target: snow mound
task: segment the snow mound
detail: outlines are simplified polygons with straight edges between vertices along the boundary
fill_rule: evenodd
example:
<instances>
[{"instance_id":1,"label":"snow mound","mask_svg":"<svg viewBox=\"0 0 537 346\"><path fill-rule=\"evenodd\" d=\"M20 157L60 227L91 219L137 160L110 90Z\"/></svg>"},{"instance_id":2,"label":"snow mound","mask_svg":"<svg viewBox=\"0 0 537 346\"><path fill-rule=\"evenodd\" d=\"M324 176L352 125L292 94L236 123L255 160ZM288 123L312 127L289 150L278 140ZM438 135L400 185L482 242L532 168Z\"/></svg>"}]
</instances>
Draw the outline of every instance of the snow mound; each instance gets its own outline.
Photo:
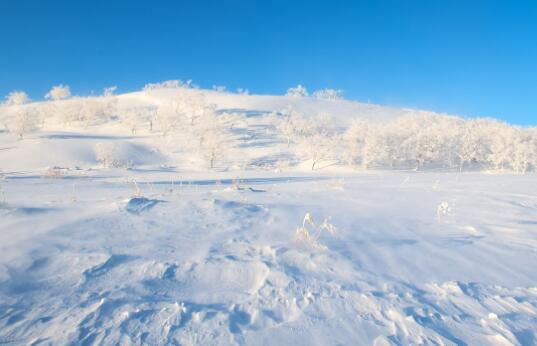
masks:
<instances>
[{"instance_id":1,"label":"snow mound","mask_svg":"<svg viewBox=\"0 0 537 346\"><path fill-rule=\"evenodd\" d=\"M147 211L153 208L157 204L162 202L163 201L153 199L149 199L144 197L136 197L129 199L126 206L126 210L130 213L135 214L139 214L143 212Z\"/></svg>"}]
</instances>

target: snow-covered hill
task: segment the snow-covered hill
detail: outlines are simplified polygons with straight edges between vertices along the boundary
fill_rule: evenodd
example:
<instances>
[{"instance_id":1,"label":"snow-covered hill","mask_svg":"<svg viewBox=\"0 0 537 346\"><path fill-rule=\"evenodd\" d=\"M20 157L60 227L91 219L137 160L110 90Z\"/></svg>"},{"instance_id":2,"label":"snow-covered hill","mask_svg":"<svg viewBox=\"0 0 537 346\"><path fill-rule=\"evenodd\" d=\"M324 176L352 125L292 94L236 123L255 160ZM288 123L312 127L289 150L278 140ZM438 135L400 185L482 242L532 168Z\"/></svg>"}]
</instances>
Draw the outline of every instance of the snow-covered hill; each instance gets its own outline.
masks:
<instances>
[{"instance_id":1,"label":"snow-covered hill","mask_svg":"<svg viewBox=\"0 0 537 346\"><path fill-rule=\"evenodd\" d=\"M0 345L58 344L303 345L535 345L537 340L537 224L537 177L533 172L534 130L517 128L490 120L470 120L346 101L284 96L256 96L181 88L155 88L129 94L10 105L0 110L6 128L0 132Z\"/></svg>"},{"instance_id":2,"label":"snow-covered hill","mask_svg":"<svg viewBox=\"0 0 537 346\"><path fill-rule=\"evenodd\" d=\"M285 139L276 127L286 111L302 115L310 119L325 115L332 117L334 126L346 127L355 119L367 119L373 121L383 121L403 115L405 110L359 103L345 100L327 100L303 97L246 95L185 88L160 88L108 97L75 98L68 100L5 106L0 111L1 122L4 126L4 135L0 139L7 150L1 151L2 169L8 171L46 170L50 167L94 167L100 165L99 150L121 151L121 161L125 164L137 166L157 165L183 166L189 169L207 169L207 159L195 143L201 135L195 131L210 132L211 137L217 137L214 133L224 134L220 144L225 144L226 153L217 158L220 169L234 169L252 164L256 168L266 159L267 163L277 161L280 156L284 165L296 163L296 159L287 160L292 156L285 144ZM194 126L187 126L179 123L184 115L198 113ZM14 142L18 135L25 139ZM147 156L142 153L156 153Z\"/></svg>"}]
</instances>

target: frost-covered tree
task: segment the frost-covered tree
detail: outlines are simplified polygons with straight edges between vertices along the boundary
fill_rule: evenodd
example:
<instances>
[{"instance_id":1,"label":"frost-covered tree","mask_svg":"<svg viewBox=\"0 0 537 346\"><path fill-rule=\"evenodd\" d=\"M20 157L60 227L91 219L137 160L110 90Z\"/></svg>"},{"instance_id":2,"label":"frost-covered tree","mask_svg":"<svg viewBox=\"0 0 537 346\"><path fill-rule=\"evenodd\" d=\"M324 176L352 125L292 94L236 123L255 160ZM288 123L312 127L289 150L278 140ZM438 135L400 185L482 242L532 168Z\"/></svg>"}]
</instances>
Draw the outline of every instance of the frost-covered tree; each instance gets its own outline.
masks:
<instances>
[{"instance_id":1,"label":"frost-covered tree","mask_svg":"<svg viewBox=\"0 0 537 346\"><path fill-rule=\"evenodd\" d=\"M344 154L346 162L350 165L362 165L364 158L364 152L365 146L369 131L371 126L368 121L361 119L357 119L351 123L351 124L347 129L342 137L345 143L345 149Z\"/></svg>"},{"instance_id":2,"label":"frost-covered tree","mask_svg":"<svg viewBox=\"0 0 537 346\"><path fill-rule=\"evenodd\" d=\"M176 101L170 101L159 105L156 110L155 115L155 121L158 125L160 131L163 136L166 136L170 133L176 130L180 127L181 121L181 115Z\"/></svg>"},{"instance_id":3,"label":"frost-covered tree","mask_svg":"<svg viewBox=\"0 0 537 346\"><path fill-rule=\"evenodd\" d=\"M331 100L335 100L342 99L343 97L343 91L341 90L332 89L326 88L327 89L322 89L318 90L313 93L313 97L319 99Z\"/></svg>"},{"instance_id":4,"label":"frost-covered tree","mask_svg":"<svg viewBox=\"0 0 537 346\"><path fill-rule=\"evenodd\" d=\"M398 154L400 139L400 132L393 124L389 123L385 124L370 124L368 133L363 150L363 155L362 166L367 169L376 167L383 168L394 168L395 165L398 159Z\"/></svg>"},{"instance_id":5,"label":"frost-covered tree","mask_svg":"<svg viewBox=\"0 0 537 346\"><path fill-rule=\"evenodd\" d=\"M150 132L153 131L153 123L156 116L157 108L152 106L148 106L146 107L134 107L121 109L119 112L119 118L122 123L129 127L130 131L134 136L140 128L147 128Z\"/></svg>"},{"instance_id":6,"label":"frost-covered tree","mask_svg":"<svg viewBox=\"0 0 537 346\"><path fill-rule=\"evenodd\" d=\"M490 148L487 160L493 168L500 170L508 169L512 168L512 161L515 156L516 146L516 139L522 131L518 129L501 122L491 122L489 124L490 126L486 134Z\"/></svg>"},{"instance_id":7,"label":"frost-covered tree","mask_svg":"<svg viewBox=\"0 0 537 346\"><path fill-rule=\"evenodd\" d=\"M9 106L16 105L20 105L28 103L30 99L26 93L22 91L14 91L12 92L11 92L6 96L5 105Z\"/></svg>"},{"instance_id":8,"label":"frost-covered tree","mask_svg":"<svg viewBox=\"0 0 537 346\"><path fill-rule=\"evenodd\" d=\"M163 135L167 135L171 132L179 130L186 126L195 127L205 117L211 117L215 111L214 105L208 104L205 99L202 93L194 91L192 92L179 94L170 101L162 104L157 108L156 117L157 122Z\"/></svg>"},{"instance_id":9,"label":"frost-covered tree","mask_svg":"<svg viewBox=\"0 0 537 346\"><path fill-rule=\"evenodd\" d=\"M71 92L69 86L65 85L58 85L51 88L51 89L45 96L46 99L49 99L54 101L63 100L67 99L71 97Z\"/></svg>"},{"instance_id":10,"label":"frost-covered tree","mask_svg":"<svg viewBox=\"0 0 537 346\"><path fill-rule=\"evenodd\" d=\"M116 113L117 100L114 96L103 97L91 97L83 98L79 100L80 104L79 113L79 118L82 123L87 126L90 125L101 124L109 121L112 116Z\"/></svg>"},{"instance_id":11,"label":"frost-covered tree","mask_svg":"<svg viewBox=\"0 0 537 346\"><path fill-rule=\"evenodd\" d=\"M198 149L201 156L207 163L210 169L215 168L216 164L224 161L231 148L231 140L229 136L227 136L225 130L222 125L217 119L213 121L198 125L198 129L196 129L197 135L199 139L199 145ZM203 120L209 120L208 118Z\"/></svg>"},{"instance_id":12,"label":"frost-covered tree","mask_svg":"<svg viewBox=\"0 0 537 346\"><path fill-rule=\"evenodd\" d=\"M490 155L490 149L487 142L486 132L491 123L486 119L471 119L463 122L460 130L458 148L457 153L459 157L459 167L461 172L466 164L474 165L486 162L486 158Z\"/></svg>"},{"instance_id":13,"label":"frost-covered tree","mask_svg":"<svg viewBox=\"0 0 537 346\"><path fill-rule=\"evenodd\" d=\"M225 86L213 85L212 89L217 92L224 93L227 91Z\"/></svg>"},{"instance_id":14,"label":"frost-covered tree","mask_svg":"<svg viewBox=\"0 0 537 346\"><path fill-rule=\"evenodd\" d=\"M184 82L180 80L169 80L164 82L156 83L149 83L144 86L143 90L147 92L160 89L190 89L194 88L194 89L198 88L197 86L193 84L192 80L188 80Z\"/></svg>"},{"instance_id":15,"label":"frost-covered tree","mask_svg":"<svg viewBox=\"0 0 537 346\"><path fill-rule=\"evenodd\" d=\"M337 153L341 150L337 144L341 143L339 135L336 130L335 124L333 118L325 114L315 118L310 122L301 122L302 127L297 129L299 134L297 142L293 152L301 159L311 161L311 170L315 170L319 163L338 159Z\"/></svg>"},{"instance_id":16,"label":"frost-covered tree","mask_svg":"<svg viewBox=\"0 0 537 346\"><path fill-rule=\"evenodd\" d=\"M347 128L342 138L345 144L345 160L352 165L361 165L365 168L405 168L424 169L436 167L449 169L457 167L461 171L467 168L478 169L508 169L523 173L535 170L537 153L537 130L530 128L518 128L493 119L472 119L468 120L458 117L420 111L408 111L403 116L384 122L376 122L363 119L357 120Z\"/></svg>"},{"instance_id":17,"label":"frost-covered tree","mask_svg":"<svg viewBox=\"0 0 537 346\"><path fill-rule=\"evenodd\" d=\"M9 132L17 135L18 139L22 140L27 133L37 131L41 125L41 120L39 111L35 106L27 104L22 105L13 105L6 110L5 115L4 123Z\"/></svg>"},{"instance_id":18,"label":"frost-covered tree","mask_svg":"<svg viewBox=\"0 0 537 346\"><path fill-rule=\"evenodd\" d=\"M530 171L534 171L537 167L537 137L533 131L521 131L516 138L514 148L515 148L514 153L511 164L514 171L520 173L526 173Z\"/></svg>"},{"instance_id":19,"label":"frost-covered tree","mask_svg":"<svg viewBox=\"0 0 537 346\"><path fill-rule=\"evenodd\" d=\"M302 134L305 128L306 129L308 125L308 121L304 118L302 114L296 111L291 107L287 107L281 111L272 115L276 120L276 127L279 132L285 139L289 148L292 142L296 142Z\"/></svg>"},{"instance_id":20,"label":"frost-covered tree","mask_svg":"<svg viewBox=\"0 0 537 346\"><path fill-rule=\"evenodd\" d=\"M430 114L426 112L413 112L394 121L395 128L399 129L399 142L396 148L397 156L397 164L407 167L412 167L419 170L428 165L435 166L445 164L444 160L446 153L445 148L448 144L445 134L447 117Z\"/></svg>"},{"instance_id":21,"label":"frost-covered tree","mask_svg":"<svg viewBox=\"0 0 537 346\"><path fill-rule=\"evenodd\" d=\"M58 85L51 88L45 95L45 99L50 101L43 105L44 111L44 120L63 123L65 125L74 123L78 118L78 114L80 110L80 106L77 101L70 100L71 94L69 86Z\"/></svg>"},{"instance_id":22,"label":"frost-covered tree","mask_svg":"<svg viewBox=\"0 0 537 346\"><path fill-rule=\"evenodd\" d=\"M105 123L111 119L116 114L117 100L114 96L101 96L99 97L77 97L66 100L59 100L51 102L48 106L48 111L52 116L65 125L76 126L83 126L83 127Z\"/></svg>"},{"instance_id":23,"label":"frost-covered tree","mask_svg":"<svg viewBox=\"0 0 537 346\"><path fill-rule=\"evenodd\" d=\"M27 94L21 91L14 91L9 94L1 108L1 120L8 132L16 134L19 139L24 139L25 134L38 130L41 125L41 117L38 108L34 105L28 103L30 100Z\"/></svg>"},{"instance_id":24,"label":"frost-covered tree","mask_svg":"<svg viewBox=\"0 0 537 346\"><path fill-rule=\"evenodd\" d=\"M299 84L295 87L289 88L287 91L286 96L295 97L305 97L309 96L309 94L306 88Z\"/></svg>"},{"instance_id":25,"label":"frost-covered tree","mask_svg":"<svg viewBox=\"0 0 537 346\"><path fill-rule=\"evenodd\" d=\"M114 96L115 91L117 90L117 86L112 86L108 87L105 87L103 91L103 96L106 97L110 97Z\"/></svg>"},{"instance_id":26,"label":"frost-covered tree","mask_svg":"<svg viewBox=\"0 0 537 346\"><path fill-rule=\"evenodd\" d=\"M182 151L192 153L196 153L206 162L208 167L215 168L218 162L224 163L226 154L233 145L233 140L227 133L229 129L226 125L229 121L229 117L221 117L216 114L215 106L207 102L203 94L195 90L188 90L188 92L178 93L173 99L158 106L155 116L155 122L162 134L167 150L174 152Z\"/></svg>"}]
</instances>

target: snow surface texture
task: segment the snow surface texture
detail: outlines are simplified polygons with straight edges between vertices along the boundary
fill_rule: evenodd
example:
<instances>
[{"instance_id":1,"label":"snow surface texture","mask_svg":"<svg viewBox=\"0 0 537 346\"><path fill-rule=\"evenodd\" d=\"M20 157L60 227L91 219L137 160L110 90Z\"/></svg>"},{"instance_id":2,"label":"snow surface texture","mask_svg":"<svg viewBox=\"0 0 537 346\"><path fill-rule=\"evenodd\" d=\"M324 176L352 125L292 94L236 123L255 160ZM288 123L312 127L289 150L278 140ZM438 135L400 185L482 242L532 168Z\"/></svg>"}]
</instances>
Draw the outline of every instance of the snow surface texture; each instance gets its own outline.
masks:
<instances>
[{"instance_id":1,"label":"snow surface texture","mask_svg":"<svg viewBox=\"0 0 537 346\"><path fill-rule=\"evenodd\" d=\"M322 108L335 114L350 113L389 119L401 115L398 110L346 102L208 93L218 110L240 109L247 122L235 128L239 149L231 148L225 170L221 161L211 170L189 151L169 150L170 142L148 132L136 131L107 122L66 131L50 125L19 140L11 133L0 134L0 344L13 345L45 344L150 344L369 345L533 345L537 344L537 211L537 177L533 174L496 174L450 171L361 171L332 167L311 171L308 166L270 166L288 145L272 136L261 115L285 108L289 102L305 113ZM139 93L118 96L123 107L148 104L147 94ZM262 162L266 165L238 165L239 161ZM167 91L160 92L159 99L165 99Z\"/></svg>"}]
</instances>

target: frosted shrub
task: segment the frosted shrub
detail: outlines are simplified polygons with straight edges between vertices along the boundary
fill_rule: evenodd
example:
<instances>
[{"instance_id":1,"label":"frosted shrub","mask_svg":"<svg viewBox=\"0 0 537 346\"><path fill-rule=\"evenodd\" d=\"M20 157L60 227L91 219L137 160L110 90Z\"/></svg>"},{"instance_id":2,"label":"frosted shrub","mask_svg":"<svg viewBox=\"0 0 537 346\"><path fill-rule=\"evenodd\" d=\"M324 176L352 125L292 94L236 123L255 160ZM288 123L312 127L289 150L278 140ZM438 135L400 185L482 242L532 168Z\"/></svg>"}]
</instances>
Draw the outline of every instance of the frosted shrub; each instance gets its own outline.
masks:
<instances>
[{"instance_id":1,"label":"frosted shrub","mask_svg":"<svg viewBox=\"0 0 537 346\"><path fill-rule=\"evenodd\" d=\"M337 230L336 226L331 223L331 217L327 217L329 218L324 219L323 223L319 226L319 232L325 231L326 232L332 236L335 236L337 232Z\"/></svg>"},{"instance_id":2,"label":"frosted shrub","mask_svg":"<svg viewBox=\"0 0 537 346\"><path fill-rule=\"evenodd\" d=\"M181 115L178 110L177 103L174 101L159 105L155 113L155 120L158 125L159 130L163 136L167 136L171 132L180 128L181 120Z\"/></svg>"},{"instance_id":3,"label":"frosted shrub","mask_svg":"<svg viewBox=\"0 0 537 346\"><path fill-rule=\"evenodd\" d=\"M448 146L443 135L445 130L443 120L448 118L443 116L432 115L423 112L409 115L396 120L395 127L401 130L401 135L400 144L396 147L394 160L400 165L413 167L418 171L427 164L435 166L441 162L444 154L443 149Z\"/></svg>"},{"instance_id":4,"label":"frosted shrub","mask_svg":"<svg viewBox=\"0 0 537 346\"><path fill-rule=\"evenodd\" d=\"M25 104L29 102L30 102L30 100L28 96L25 92L21 91L14 91L9 93L6 97L5 104L6 106L19 105Z\"/></svg>"},{"instance_id":5,"label":"frosted shrub","mask_svg":"<svg viewBox=\"0 0 537 346\"><path fill-rule=\"evenodd\" d=\"M308 124L307 120L303 116L303 115L289 107L278 113L273 113L272 117L276 119L276 127L280 133L285 139L289 148L292 142L296 142L299 138L303 130L307 128Z\"/></svg>"},{"instance_id":6,"label":"frosted shrub","mask_svg":"<svg viewBox=\"0 0 537 346\"><path fill-rule=\"evenodd\" d=\"M67 170L66 169L61 167L54 166L52 167L48 167L46 171L43 176L45 178L51 178L55 179L64 178L67 172Z\"/></svg>"},{"instance_id":7,"label":"frosted shrub","mask_svg":"<svg viewBox=\"0 0 537 346\"><path fill-rule=\"evenodd\" d=\"M127 167L131 164L122 160L119 153L120 148L118 144L113 142L103 142L95 144L95 152L96 160L100 162L104 168L116 168Z\"/></svg>"},{"instance_id":8,"label":"frosted shrub","mask_svg":"<svg viewBox=\"0 0 537 346\"><path fill-rule=\"evenodd\" d=\"M364 139L362 152L361 165L366 169L385 166L392 167L395 157L395 147L392 140L395 139L396 134L392 126L387 125L382 126L375 124L368 125L367 135ZM355 145L355 143L351 143L351 145Z\"/></svg>"},{"instance_id":9,"label":"frosted shrub","mask_svg":"<svg viewBox=\"0 0 537 346\"><path fill-rule=\"evenodd\" d=\"M70 98L71 94L69 86L59 85L51 88L51 89L45 96L46 99L49 99L54 101L67 99Z\"/></svg>"},{"instance_id":10,"label":"frosted shrub","mask_svg":"<svg viewBox=\"0 0 537 346\"><path fill-rule=\"evenodd\" d=\"M437 208L437 216L443 216L447 215L451 213L451 208L449 204L450 203L443 201L445 202L440 203Z\"/></svg>"},{"instance_id":11,"label":"frosted shrub","mask_svg":"<svg viewBox=\"0 0 537 346\"><path fill-rule=\"evenodd\" d=\"M350 165L362 165L364 158L364 153L366 141L370 125L367 121L360 119L355 121L348 127L343 136L343 139L346 144L346 150L344 151L344 155L346 162Z\"/></svg>"},{"instance_id":12,"label":"frosted shrub","mask_svg":"<svg viewBox=\"0 0 537 346\"><path fill-rule=\"evenodd\" d=\"M190 91L175 95L171 101L162 104L157 108L155 116L155 121L167 144L168 150L192 152L197 153L202 160L207 163L208 168L215 168L218 162L222 163L233 144L233 139L227 134L226 122L229 122L229 117L221 117L217 116L214 105L207 103L203 94L195 90L188 90Z\"/></svg>"},{"instance_id":13,"label":"frosted shrub","mask_svg":"<svg viewBox=\"0 0 537 346\"><path fill-rule=\"evenodd\" d=\"M108 97L86 98L81 99L81 104L79 112L79 119L82 123L86 125L90 125L101 124L109 121L116 112L117 98L110 96Z\"/></svg>"},{"instance_id":14,"label":"frosted shrub","mask_svg":"<svg viewBox=\"0 0 537 346\"><path fill-rule=\"evenodd\" d=\"M117 90L117 86L111 86L109 87L105 87L103 91L103 96L106 97L113 97L116 90Z\"/></svg>"},{"instance_id":15,"label":"frosted shrub","mask_svg":"<svg viewBox=\"0 0 537 346\"><path fill-rule=\"evenodd\" d=\"M462 123L462 127L459 136L458 151L457 151L459 158L459 170L462 171L466 165L475 166L476 164L485 162L487 157L490 157L490 148L487 141L487 133L489 129L489 125L485 119L471 119L473 120L468 120Z\"/></svg>"},{"instance_id":16,"label":"frosted shrub","mask_svg":"<svg viewBox=\"0 0 537 346\"><path fill-rule=\"evenodd\" d=\"M41 125L41 115L35 105L27 104L30 100L27 94L21 91L14 91L7 95L4 103L0 105L0 120L7 131L17 135L19 139L23 139L25 134L38 130Z\"/></svg>"},{"instance_id":17,"label":"frosted shrub","mask_svg":"<svg viewBox=\"0 0 537 346\"><path fill-rule=\"evenodd\" d=\"M313 95L314 98L328 100L338 100L343 98L343 91L341 90L331 89L327 88L325 89L321 89L314 92Z\"/></svg>"},{"instance_id":18,"label":"frosted shrub","mask_svg":"<svg viewBox=\"0 0 537 346\"><path fill-rule=\"evenodd\" d=\"M537 136L536 136L530 132L521 133L519 132L514 144L514 155L512 159L512 168L515 172L522 173L526 173L530 171L534 171L537 167Z\"/></svg>"},{"instance_id":19,"label":"frosted shrub","mask_svg":"<svg viewBox=\"0 0 537 346\"><path fill-rule=\"evenodd\" d=\"M497 122L490 130L488 134L489 138L489 150L487 159L494 169L502 170L510 168L512 159L514 158L516 149L515 143L520 131L515 128L499 122Z\"/></svg>"},{"instance_id":20,"label":"frosted shrub","mask_svg":"<svg viewBox=\"0 0 537 346\"><path fill-rule=\"evenodd\" d=\"M168 102L162 104L157 108L155 117L161 132L165 136L174 131L180 131L187 127L194 128L200 124L211 120L215 111L214 105L208 104L202 94L196 91L188 93L181 93Z\"/></svg>"},{"instance_id":21,"label":"frosted shrub","mask_svg":"<svg viewBox=\"0 0 537 346\"><path fill-rule=\"evenodd\" d=\"M532 128L519 128L491 119L474 119L466 120L458 117L442 115L425 112L408 111L406 115L387 122L377 122L358 120L352 123L346 130L342 138L344 145L344 155L346 162L352 165L361 165L365 168L412 168L418 170L436 167L466 169L508 169L523 173L534 171L537 166L537 131Z\"/></svg>"},{"instance_id":22,"label":"frosted shrub","mask_svg":"<svg viewBox=\"0 0 537 346\"><path fill-rule=\"evenodd\" d=\"M114 115L117 101L114 97L85 97L83 98L77 98L55 104L58 110L59 110L63 118L64 122L73 125L77 125L86 126L100 124L107 122Z\"/></svg>"},{"instance_id":23,"label":"frosted shrub","mask_svg":"<svg viewBox=\"0 0 537 346\"><path fill-rule=\"evenodd\" d=\"M341 142L339 134L336 131L333 120L334 119L327 115L321 115L314 119L298 132L300 133L294 152L300 159L311 161L311 170L315 170L316 166L321 163L327 161L338 160L339 144Z\"/></svg>"},{"instance_id":24,"label":"frosted shrub","mask_svg":"<svg viewBox=\"0 0 537 346\"><path fill-rule=\"evenodd\" d=\"M234 112L223 112L218 116L223 124L228 128L232 130L239 127L246 128L248 127L248 122L246 117L240 113Z\"/></svg>"},{"instance_id":25,"label":"frosted shrub","mask_svg":"<svg viewBox=\"0 0 537 346\"><path fill-rule=\"evenodd\" d=\"M144 86L143 90L145 91L149 91L161 89L169 89L190 88L197 88L192 82L192 80L188 80L184 82L180 80L169 80L164 82L156 83L149 83Z\"/></svg>"},{"instance_id":26,"label":"frosted shrub","mask_svg":"<svg viewBox=\"0 0 537 346\"><path fill-rule=\"evenodd\" d=\"M16 134L18 138L22 140L27 133L37 131L41 126L41 117L37 108L32 105L24 104L26 105L16 105L8 108L3 112L4 116L3 120L5 128L11 133Z\"/></svg>"},{"instance_id":27,"label":"frosted shrub","mask_svg":"<svg viewBox=\"0 0 537 346\"><path fill-rule=\"evenodd\" d=\"M341 141L335 127L333 118L326 114L318 116L312 119L307 119L299 113L290 108L286 108L277 115L273 115L277 120L276 126L281 135L286 139L287 145L298 158L302 161L312 161L311 169L314 170L319 163L328 160L335 159ZM292 148L290 144L294 144Z\"/></svg>"},{"instance_id":28,"label":"frosted shrub","mask_svg":"<svg viewBox=\"0 0 537 346\"><path fill-rule=\"evenodd\" d=\"M286 96L295 97L305 97L309 96L309 94L306 88L299 84L295 87L289 88L287 91Z\"/></svg>"},{"instance_id":29,"label":"frosted shrub","mask_svg":"<svg viewBox=\"0 0 537 346\"><path fill-rule=\"evenodd\" d=\"M335 226L330 222L330 218L326 218L320 226L316 225L313 219L313 217L310 213L306 213L303 219L302 226L297 227L296 232L295 230L294 240L297 245L304 247L312 248L318 250L325 250L328 248L319 242L319 238L324 230L326 232L333 236L336 234L337 230Z\"/></svg>"},{"instance_id":30,"label":"frosted shrub","mask_svg":"<svg viewBox=\"0 0 537 346\"><path fill-rule=\"evenodd\" d=\"M134 107L132 108L122 109L119 113L120 122L128 127L133 135L137 133L140 128L147 128L150 132L153 131L153 123L155 120L157 108L153 107Z\"/></svg>"},{"instance_id":31,"label":"frosted shrub","mask_svg":"<svg viewBox=\"0 0 537 346\"><path fill-rule=\"evenodd\" d=\"M227 91L225 86L213 85L212 89L217 92L222 93L228 92Z\"/></svg>"},{"instance_id":32,"label":"frosted shrub","mask_svg":"<svg viewBox=\"0 0 537 346\"><path fill-rule=\"evenodd\" d=\"M232 145L232 141L226 133L223 123L219 120L213 112L205 115L201 119L200 123L191 130L195 137L199 138L199 145L198 149L201 156L212 170L213 167L214 169L217 162L223 162L230 150Z\"/></svg>"}]
</instances>

